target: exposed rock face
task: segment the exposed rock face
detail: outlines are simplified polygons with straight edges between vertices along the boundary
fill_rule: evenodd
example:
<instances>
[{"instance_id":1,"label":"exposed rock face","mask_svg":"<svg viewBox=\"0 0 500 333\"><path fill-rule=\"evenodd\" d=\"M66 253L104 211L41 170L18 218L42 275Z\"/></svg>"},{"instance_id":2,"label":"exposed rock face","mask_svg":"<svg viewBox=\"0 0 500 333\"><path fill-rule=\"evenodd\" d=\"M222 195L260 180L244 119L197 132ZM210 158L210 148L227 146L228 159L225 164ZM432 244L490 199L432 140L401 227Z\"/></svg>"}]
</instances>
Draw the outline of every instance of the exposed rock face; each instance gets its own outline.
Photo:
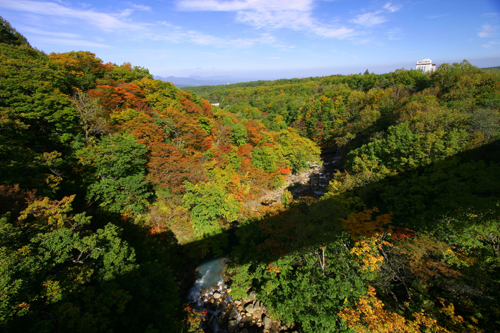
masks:
<instances>
[{"instance_id":1,"label":"exposed rock face","mask_svg":"<svg viewBox=\"0 0 500 333\"><path fill-rule=\"evenodd\" d=\"M284 185L280 188L273 190L266 191L257 199L246 202L246 207L253 211L257 211L264 205L269 206L280 202L284 191L292 185L295 185L290 190L295 200L296 198L304 196L320 197L323 193L321 189L328 185L328 179L331 178L335 170L335 162L341 158L340 151L335 148L331 148L323 150L321 157L323 161L323 165L313 164L308 170L294 174L289 175L286 180Z\"/></svg>"},{"instance_id":2,"label":"exposed rock face","mask_svg":"<svg viewBox=\"0 0 500 333\"><path fill-rule=\"evenodd\" d=\"M265 317L263 323L264 321L264 328L268 330L270 329L272 325L272 321L271 318L267 317Z\"/></svg>"},{"instance_id":3,"label":"exposed rock face","mask_svg":"<svg viewBox=\"0 0 500 333\"><path fill-rule=\"evenodd\" d=\"M313 165L309 170L295 174L289 175L286 180L283 186L275 190L270 190L265 192L256 200L251 201L246 204L248 208L255 211L260 209L261 205L267 205L265 206L273 205L280 202L284 191L290 186L294 184L298 185L296 189L302 186L309 188L311 184L311 180L318 179L323 167L318 165Z\"/></svg>"}]
</instances>

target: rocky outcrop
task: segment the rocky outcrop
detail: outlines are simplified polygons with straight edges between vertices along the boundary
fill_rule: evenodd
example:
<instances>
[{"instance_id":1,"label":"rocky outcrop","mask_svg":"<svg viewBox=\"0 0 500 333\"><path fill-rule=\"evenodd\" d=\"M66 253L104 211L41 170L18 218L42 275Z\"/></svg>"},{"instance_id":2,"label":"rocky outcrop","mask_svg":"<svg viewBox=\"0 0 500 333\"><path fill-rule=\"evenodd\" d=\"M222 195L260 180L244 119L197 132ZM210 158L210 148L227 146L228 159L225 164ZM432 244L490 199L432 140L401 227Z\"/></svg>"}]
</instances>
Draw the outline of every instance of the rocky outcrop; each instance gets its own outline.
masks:
<instances>
[{"instance_id":1,"label":"rocky outcrop","mask_svg":"<svg viewBox=\"0 0 500 333\"><path fill-rule=\"evenodd\" d=\"M265 191L258 199L250 201L246 204L247 208L256 211L263 205L269 206L281 202L281 198L285 190L292 185L296 185L292 191L295 197L294 191L296 192L300 191L301 187L308 188L312 185L311 180L317 179L321 173L323 167L315 164L309 169L303 172L298 173L289 175L285 181L285 184L278 189Z\"/></svg>"}]
</instances>

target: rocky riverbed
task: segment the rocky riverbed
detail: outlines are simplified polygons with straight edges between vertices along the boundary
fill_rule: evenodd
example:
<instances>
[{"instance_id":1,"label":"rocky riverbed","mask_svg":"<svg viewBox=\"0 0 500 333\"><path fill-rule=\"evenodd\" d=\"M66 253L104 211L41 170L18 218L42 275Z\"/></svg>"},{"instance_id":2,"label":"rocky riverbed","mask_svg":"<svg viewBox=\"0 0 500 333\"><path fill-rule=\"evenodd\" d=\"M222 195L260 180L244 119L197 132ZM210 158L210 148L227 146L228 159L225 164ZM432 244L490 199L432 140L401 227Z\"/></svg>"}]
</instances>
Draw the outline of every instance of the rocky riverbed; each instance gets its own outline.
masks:
<instances>
[{"instance_id":1,"label":"rocky riverbed","mask_svg":"<svg viewBox=\"0 0 500 333\"><path fill-rule=\"evenodd\" d=\"M310 168L305 171L294 174L288 176L285 183L281 188L264 193L261 197L247 204L256 211L263 205L272 205L281 202L281 198L285 190L288 189L295 199L306 196L318 198L322 196L330 178L332 177L336 169L336 163L340 158L340 156L337 149L324 149L321 155L322 165L316 164L310 165Z\"/></svg>"},{"instance_id":2,"label":"rocky riverbed","mask_svg":"<svg viewBox=\"0 0 500 333\"><path fill-rule=\"evenodd\" d=\"M220 333L224 332L235 333L263 333L280 332L287 329L287 327L280 326L268 313L264 304L255 298L255 294L251 293L244 298L234 299L231 296L231 290L227 284L228 280L225 276L225 258L216 258L202 263L197 269L198 277L193 287L190 291L189 296L191 303L202 315L203 320L200 327L206 332Z\"/></svg>"}]
</instances>

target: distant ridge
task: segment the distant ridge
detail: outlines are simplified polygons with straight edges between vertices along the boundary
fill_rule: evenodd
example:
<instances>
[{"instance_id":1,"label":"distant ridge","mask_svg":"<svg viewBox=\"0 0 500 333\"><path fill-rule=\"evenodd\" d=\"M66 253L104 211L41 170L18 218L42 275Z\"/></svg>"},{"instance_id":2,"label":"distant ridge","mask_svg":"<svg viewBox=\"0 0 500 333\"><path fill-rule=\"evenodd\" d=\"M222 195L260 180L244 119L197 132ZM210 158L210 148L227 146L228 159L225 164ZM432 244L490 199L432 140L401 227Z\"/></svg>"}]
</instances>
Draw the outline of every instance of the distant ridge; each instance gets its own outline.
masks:
<instances>
[{"instance_id":1,"label":"distant ridge","mask_svg":"<svg viewBox=\"0 0 500 333\"><path fill-rule=\"evenodd\" d=\"M237 78L229 76L218 76L202 77L198 76L180 77L171 76L167 77L155 76L155 79L164 81L168 81L174 84L178 88L194 86L213 85L220 85L251 81L253 79Z\"/></svg>"},{"instance_id":2,"label":"distant ridge","mask_svg":"<svg viewBox=\"0 0 500 333\"><path fill-rule=\"evenodd\" d=\"M495 66L497 67L492 67L480 68L485 71L492 72L497 73L495 72L500 72L500 66Z\"/></svg>"}]
</instances>

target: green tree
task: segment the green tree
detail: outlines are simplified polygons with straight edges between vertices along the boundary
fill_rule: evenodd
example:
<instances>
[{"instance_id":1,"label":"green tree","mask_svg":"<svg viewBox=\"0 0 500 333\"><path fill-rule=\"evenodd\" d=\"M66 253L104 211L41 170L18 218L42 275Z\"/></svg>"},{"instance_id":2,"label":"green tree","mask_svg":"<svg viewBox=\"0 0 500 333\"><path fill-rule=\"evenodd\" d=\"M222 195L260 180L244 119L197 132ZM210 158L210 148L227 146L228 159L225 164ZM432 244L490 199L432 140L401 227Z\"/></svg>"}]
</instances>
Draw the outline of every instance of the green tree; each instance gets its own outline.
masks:
<instances>
[{"instance_id":1,"label":"green tree","mask_svg":"<svg viewBox=\"0 0 500 333\"><path fill-rule=\"evenodd\" d=\"M5 20L0 16L0 43L3 43L15 45L24 45L30 47L30 45L25 37L22 35L15 29L10 25L10 23Z\"/></svg>"},{"instance_id":2,"label":"green tree","mask_svg":"<svg viewBox=\"0 0 500 333\"><path fill-rule=\"evenodd\" d=\"M138 213L144 210L148 204L148 200L153 194L150 185L145 179L145 166L147 162L146 156L148 149L142 144L138 143L131 134L116 134L102 138L99 142L84 148L76 152L81 164L90 167L90 174L87 195L87 200L96 200L102 206L113 212L121 212L130 211L134 213Z\"/></svg>"},{"instance_id":3,"label":"green tree","mask_svg":"<svg viewBox=\"0 0 500 333\"><path fill-rule=\"evenodd\" d=\"M469 121L469 129L475 132L480 132L484 134L487 138L499 136L498 135L500 132L500 115L498 111L493 109L477 108L471 113Z\"/></svg>"},{"instance_id":4,"label":"green tree","mask_svg":"<svg viewBox=\"0 0 500 333\"><path fill-rule=\"evenodd\" d=\"M254 167L261 169L267 172L275 172L277 169L278 156L274 149L268 146L263 146L259 147L255 147L252 151L252 163Z\"/></svg>"},{"instance_id":5,"label":"green tree","mask_svg":"<svg viewBox=\"0 0 500 333\"><path fill-rule=\"evenodd\" d=\"M199 235L208 235L218 233L229 223L234 221L238 218L240 210L240 204L235 198L233 194L227 193L224 182L208 182L195 184L185 181L186 192L182 199L183 206L188 208L196 230Z\"/></svg>"},{"instance_id":6,"label":"green tree","mask_svg":"<svg viewBox=\"0 0 500 333\"><path fill-rule=\"evenodd\" d=\"M271 262L251 263L229 269L234 272L232 289L235 296L240 297L246 294L249 289L257 294L258 299L264 302L273 318L279 321L285 326L295 327L300 326L306 332L350 332L337 314L345 304L353 303L358 297L366 293L367 283L371 272L364 272L358 263L356 256L349 251L350 243L348 239L343 236L334 241L320 246L310 247L284 255L280 258Z\"/></svg>"},{"instance_id":7,"label":"green tree","mask_svg":"<svg viewBox=\"0 0 500 333\"><path fill-rule=\"evenodd\" d=\"M232 131L230 135L230 136L232 140L237 146L241 146L245 144L246 142L247 136L247 132L246 128L243 124L239 123L233 125L232 127Z\"/></svg>"},{"instance_id":8,"label":"green tree","mask_svg":"<svg viewBox=\"0 0 500 333\"><path fill-rule=\"evenodd\" d=\"M84 299L85 293L92 290L92 285L106 283L137 268L134 251L118 235L119 229L111 223L92 233L87 227L91 220L84 213L71 215L71 206L74 196L57 201L52 201L47 198L34 199L20 214L17 220L12 216L6 215L0 219L0 285L2 289L2 301L0 307L0 325L9 331L29 330L38 327L39 331L48 332L60 325L72 327L70 323L75 321L84 326L79 329L94 329L103 324L100 306L108 306L120 312L120 307L124 306L131 299L126 291L115 288L116 296L113 300L109 299L107 304L97 305L93 308L81 303ZM94 311L97 316L95 321L87 323L78 315L86 316ZM102 294L109 294L112 290L101 289ZM48 317L53 320L43 320Z\"/></svg>"}]
</instances>

